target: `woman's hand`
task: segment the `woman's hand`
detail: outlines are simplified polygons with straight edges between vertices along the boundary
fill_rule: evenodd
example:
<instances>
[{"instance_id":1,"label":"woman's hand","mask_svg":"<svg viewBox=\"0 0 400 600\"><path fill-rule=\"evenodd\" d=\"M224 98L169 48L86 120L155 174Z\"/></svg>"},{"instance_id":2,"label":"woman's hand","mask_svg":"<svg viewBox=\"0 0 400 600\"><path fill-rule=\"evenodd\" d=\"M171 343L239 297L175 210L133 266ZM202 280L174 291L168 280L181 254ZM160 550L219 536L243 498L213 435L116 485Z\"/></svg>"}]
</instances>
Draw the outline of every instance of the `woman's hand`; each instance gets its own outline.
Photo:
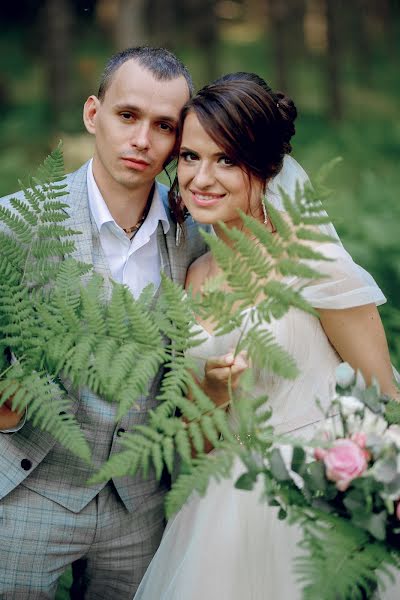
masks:
<instances>
[{"instance_id":1,"label":"woman's hand","mask_svg":"<svg viewBox=\"0 0 400 600\"><path fill-rule=\"evenodd\" d=\"M12 410L12 398L9 398L0 408L0 433L2 429L3 430L12 429L18 425L21 420L23 413L16 411Z\"/></svg>"},{"instance_id":2,"label":"woman's hand","mask_svg":"<svg viewBox=\"0 0 400 600\"><path fill-rule=\"evenodd\" d=\"M231 399L231 392L237 388L241 375L249 366L247 359L246 351L242 351L235 356L233 352L221 356L209 358L205 365L205 373L202 385L203 390L213 401L218 406L228 405Z\"/></svg>"}]
</instances>

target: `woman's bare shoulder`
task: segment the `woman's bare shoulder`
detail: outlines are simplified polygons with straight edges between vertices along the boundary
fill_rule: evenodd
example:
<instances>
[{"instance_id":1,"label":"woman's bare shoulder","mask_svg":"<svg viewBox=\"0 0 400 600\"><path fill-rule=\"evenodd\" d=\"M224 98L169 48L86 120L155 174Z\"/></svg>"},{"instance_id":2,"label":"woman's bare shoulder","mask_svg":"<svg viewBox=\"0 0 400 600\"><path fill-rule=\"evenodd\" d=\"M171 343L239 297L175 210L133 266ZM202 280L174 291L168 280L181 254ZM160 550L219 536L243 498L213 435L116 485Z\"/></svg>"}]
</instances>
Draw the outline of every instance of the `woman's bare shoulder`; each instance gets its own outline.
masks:
<instances>
[{"instance_id":1,"label":"woman's bare shoulder","mask_svg":"<svg viewBox=\"0 0 400 600\"><path fill-rule=\"evenodd\" d=\"M209 270L210 252L208 252L197 258L189 267L186 275L185 286L186 290L190 285L194 293L200 292L202 286L207 276L208 270Z\"/></svg>"}]
</instances>

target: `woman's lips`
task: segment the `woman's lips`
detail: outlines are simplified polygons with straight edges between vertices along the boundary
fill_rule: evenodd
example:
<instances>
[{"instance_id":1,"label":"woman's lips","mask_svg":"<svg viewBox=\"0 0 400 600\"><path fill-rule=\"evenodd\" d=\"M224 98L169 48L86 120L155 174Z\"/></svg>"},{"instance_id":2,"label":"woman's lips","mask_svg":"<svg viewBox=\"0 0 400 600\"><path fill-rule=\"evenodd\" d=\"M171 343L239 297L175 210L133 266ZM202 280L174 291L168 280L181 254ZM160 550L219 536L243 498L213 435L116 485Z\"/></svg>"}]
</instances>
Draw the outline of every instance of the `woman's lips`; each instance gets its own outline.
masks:
<instances>
[{"instance_id":1,"label":"woman's lips","mask_svg":"<svg viewBox=\"0 0 400 600\"><path fill-rule=\"evenodd\" d=\"M140 171L144 171L149 165L149 163L145 161L139 159L127 158L122 158L122 160L127 167L136 170Z\"/></svg>"},{"instance_id":2,"label":"woman's lips","mask_svg":"<svg viewBox=\"0 0 400 600\"><path fill-rule=\"evenodd\" d=\"M226 194L203 193L196 191L191 190L192 198L195 204L202 207L210 207L218 203Z\"/></svg>"}]
</instances>

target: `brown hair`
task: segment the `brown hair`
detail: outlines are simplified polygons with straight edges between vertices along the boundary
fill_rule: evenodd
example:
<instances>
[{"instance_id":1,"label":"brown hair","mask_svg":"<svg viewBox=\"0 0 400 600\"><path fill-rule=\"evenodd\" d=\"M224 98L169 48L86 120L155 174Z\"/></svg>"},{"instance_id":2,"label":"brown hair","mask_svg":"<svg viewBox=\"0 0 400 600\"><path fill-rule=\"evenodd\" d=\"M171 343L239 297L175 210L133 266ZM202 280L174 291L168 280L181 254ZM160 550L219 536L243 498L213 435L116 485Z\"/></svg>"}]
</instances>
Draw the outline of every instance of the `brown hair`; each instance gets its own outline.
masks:
<instances>
[{"instance_id":1,"label":"brown hair","mask_svg":"<svg viewBox=\"0 0 400 600\"><path fill-rule=\"evenodd\" d=\"M162 81L168 81L183 76L187 83L190 97L193 94L194 88L191 76L185 65L171 52L164 48L155 48L147 46L139 46L126 49L114 55L109 59L101 76L97 97L103 102L107 90L111 84L116 71L128 60L134 60L141 66L150 71L155 78Z\"/></svg>"},{"instance_id":2,"label":"brown hair","mask_svg":"<svg viewBox=\"0 0 400 600\"><path fill-rule=\"evenodd\" d=\"M292 100L281 93L273 91L260 76L252 73L234 73L225 76L204 87L186 103L182 111L178 130L180 139L186 115L193 111L206 132L233 162L242 168L249 176L253 176L265 185L269 180L278 174L282 167L285 154L290 153L292 149L290 141L295 132L294 122L297 115L297 110ZM176 178L169 195L171 209L178 223L182 223L184 219L184 210L178 189Z\"/></svg>"}]
</instances>

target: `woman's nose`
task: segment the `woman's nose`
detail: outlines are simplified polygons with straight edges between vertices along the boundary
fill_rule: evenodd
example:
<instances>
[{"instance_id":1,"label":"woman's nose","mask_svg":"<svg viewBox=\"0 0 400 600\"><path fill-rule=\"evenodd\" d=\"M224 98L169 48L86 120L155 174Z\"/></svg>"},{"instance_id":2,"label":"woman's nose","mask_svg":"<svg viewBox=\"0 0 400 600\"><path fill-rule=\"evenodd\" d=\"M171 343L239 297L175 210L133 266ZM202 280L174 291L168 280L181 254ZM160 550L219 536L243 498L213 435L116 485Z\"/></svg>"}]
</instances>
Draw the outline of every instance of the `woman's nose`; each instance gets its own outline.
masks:
<instances>
[{"instance_id":1,"label":"woman's nose","mask_svg":"<svg viewBox=\"0 0 400 600\"><path fill-rule=\"evenodd\" d=\"M196 186L200 189L210 186L214 182L215 178L212 167L208 164L202 161L198 166L193 180Z\"/></svg>"}]
</instances>

